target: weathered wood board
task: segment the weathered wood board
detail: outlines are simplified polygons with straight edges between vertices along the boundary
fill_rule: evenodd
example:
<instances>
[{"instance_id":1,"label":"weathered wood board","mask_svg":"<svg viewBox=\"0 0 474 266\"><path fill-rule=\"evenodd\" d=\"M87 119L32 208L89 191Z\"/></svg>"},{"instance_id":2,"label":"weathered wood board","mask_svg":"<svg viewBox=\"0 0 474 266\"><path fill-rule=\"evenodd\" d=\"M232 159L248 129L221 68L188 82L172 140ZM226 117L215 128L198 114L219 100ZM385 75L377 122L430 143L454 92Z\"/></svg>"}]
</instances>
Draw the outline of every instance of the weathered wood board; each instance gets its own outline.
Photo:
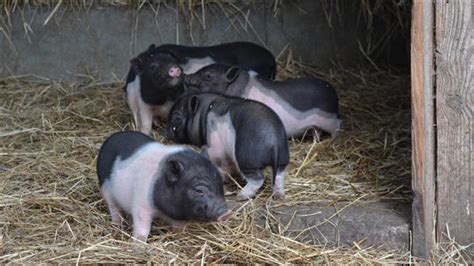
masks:
<instances>
[{"instance_id":1,"label":"weathered wood board","mask_svg":"<svg viewBox=\"0 0 474 266\"><path fill-rule=\"evenodd\" d=\"M436 110L437 134L437 240L442 243L446 238L449 229L450 238L463 245L474 243L474 146L474 133L473 106L474 100L473 85L473 37L474 25L472 21L474 2L470 0L441 1L437 0L435 4L436 12L436 35Z\"/></svg>"},{"instance_id":2,"label":"weathered wood board","mask_svg":"<svg viewBox=\"0 0 474 266\"><path fill-rule=\"evenodd\" d=\"M423 257L429 257L434 243L435 235L434 228L435 220L435 147L433 87L433 5L432 1L416 0L413 3L412 15L411 50L412 100L412 187L415 197L412 206L413 255Z\"/></svg>"}]
</instances>

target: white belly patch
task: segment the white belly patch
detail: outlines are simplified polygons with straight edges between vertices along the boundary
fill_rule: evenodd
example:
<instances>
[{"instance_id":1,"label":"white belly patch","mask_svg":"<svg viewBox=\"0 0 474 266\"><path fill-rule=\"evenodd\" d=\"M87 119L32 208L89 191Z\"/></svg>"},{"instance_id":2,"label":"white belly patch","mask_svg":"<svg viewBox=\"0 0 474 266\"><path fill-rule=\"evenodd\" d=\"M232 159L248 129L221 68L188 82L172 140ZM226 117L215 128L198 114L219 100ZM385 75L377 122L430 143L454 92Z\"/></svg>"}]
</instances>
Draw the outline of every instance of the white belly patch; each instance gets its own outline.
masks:
<instances>
[{"instance_id":1,"label":"white belly patch","mask_svg":"<svg viewBox=\"0 0 474 266\"><path fill-rule=\"evenodd\" d=\"M272 109L279 117L283 123L288 136L297 136L302 134L309 128L315 127L332 134L341 128L341 121L338 119L336 114L326 112L318 108L314 108L303 112L296 109L286 102L274 92L259 86L251 85L247 90L245 98L251 99L263 103Z\"/></svg>"},{"instance_id":2,"label":"white belly patch","mask_svg":"<svg viewBox=\"0 0 474 266\"><path fill-rule=\"evenodd\" d=\"M222 116L217 116L214 112L209 112L207 120L208 127L207 140L207 152L210 160L216 164L223 170L230 170L233 168L238 168L235 153L235 149L236 135L230 117L228 113Z\"/></svg>"}]
</instances>

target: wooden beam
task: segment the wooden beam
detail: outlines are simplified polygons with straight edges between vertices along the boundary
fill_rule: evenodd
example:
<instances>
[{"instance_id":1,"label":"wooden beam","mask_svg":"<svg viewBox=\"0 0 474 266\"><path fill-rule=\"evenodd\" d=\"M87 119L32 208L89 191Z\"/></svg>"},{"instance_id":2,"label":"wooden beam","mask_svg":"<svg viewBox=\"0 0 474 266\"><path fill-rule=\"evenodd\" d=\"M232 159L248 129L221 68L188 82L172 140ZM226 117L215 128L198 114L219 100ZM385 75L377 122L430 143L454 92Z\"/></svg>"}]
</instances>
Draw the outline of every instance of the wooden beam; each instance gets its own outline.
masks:
<instances>
[{"instance_id":1,"label":"wooden beam","mask_svg":"<svg viewBox=\"0 0 474 266\"><path fill-rule=\"evenodd\" d=\"M452 239L463 245L474 243L474 146L474 131L473 108L474 104L473 83L473 50L473 0L436 0L436 85L437 149L437 202L438 206L437 229L437 239L441 242L445 241L448 229Z\"/></svg>"},{"instance_id":2,"label":"wooden beam","mask_svg":"<svg viewBox=\"0 0 474 266\"><path fill-rule=\"evenodd\" d=\"M433 2L430 0L417 0L413 1L412 18L411 41L411 70L412 88L411 92L412 100L412 187L415 197L412 206L412 222L413 244L412 249L413 255L425 258L429 257L433 247L435 236L435 147L434 110L433 95L434 91L433 80L433 23L434 19L433 14Z\"/></svg>"}]
</instances>

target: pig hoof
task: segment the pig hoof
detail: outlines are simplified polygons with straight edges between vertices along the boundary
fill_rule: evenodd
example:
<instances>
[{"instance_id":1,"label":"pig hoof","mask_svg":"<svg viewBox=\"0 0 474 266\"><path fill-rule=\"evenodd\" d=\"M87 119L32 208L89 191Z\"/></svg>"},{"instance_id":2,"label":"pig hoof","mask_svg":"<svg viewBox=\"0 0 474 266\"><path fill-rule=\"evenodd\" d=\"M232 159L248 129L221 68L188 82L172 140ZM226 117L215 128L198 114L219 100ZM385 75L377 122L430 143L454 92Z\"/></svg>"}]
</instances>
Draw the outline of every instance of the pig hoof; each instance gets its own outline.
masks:
<instances>
[{"instance_id":1,"label":"pig hoof","mask_svg":"<svg viewBox=\"0 0 474 266\"><path fill-rule=\"evenodd\" d=\"M172 225L171 226L171 230L175 233L184 233L185 231L185 224L174 224Z\"/></svg>"},{"instance_id":2,"label":"pig hoof","mask_svg":"<svg viewBox=\"0 0 474 266\"><path fill-rule=\"evenodd\" d=\"M159 128L159 127L161 123L161 122L158 118L154 118L153 121L153 127L158 128Z\"/></svg>"},{"instance_id":3,"label":"pig hoof","mask_svg":"<svg viewBox=\"0 0 474 266\"><path fill-rule=\"evenodd\" d=\"M281 200L285 198L285 197L284 193L276 193L273 195L273 199L277 200Z\"/></svg>"},{"instance_id":4,"label":"pig hoof","mask_svg":"<svg viewBox=\"0 0 474 266\"><path fill-rule=\"evenodd\" d=\"M240 193L236 196L236 200L239 201L246 201L252 199L252 196L251 195L247 195Z\"/></svg>"},{"instance_id":5,"label":"pig hoof","mask_svg":"<svg viewBox=\"0 0 474 266\"><path fill-rule=\"evenodd\" d=\"M229 209L226 212L217 218L217 221L220 222L228 220L229 218L233 216L233 211Z\"/></svg>"},{"instance_id":6,"label":"pig hoof","mask_svg":"<svg viewBox=\"0 0 474 266\"><path fill-rule=\"evenodd\" d=\"M111 225L119 227L122 227L122 221L120 220L116 221L112 220L114 221L111 221Z\"/></svg>"},{"instance_id":7,"label":"pig hoof","mask_svg":"<svg viewBox=\"0 0 474 266\"><path fill-rule=\"evenodd\" d=\"M123 218L120 215L116 214L117 215L112 215L111 224L112 225L116 226L121 227L123 222Z\"/></svg>"},{"instance_id":8,"label":"pig hoof","mask_svg":"<svg viewBox=\"0 0 474 266\"><path fill-rule=\"evenodd\" d=\"M137 243L139 243L146 244L147 238L146 236L142 236L138 235L140 236L134 236L131 238L132 242Z\"/></svg>"},{"instance_id":9,"label":"pig hoof","mask_svg":"<svg viewBox=\"0 0 474 266\"><path fill-rule=\"evenodd\" d=\"M337 130L331 134L331 138L334 139L338 138L342 130L339 129Z\"/></svg>"}]
</instances>

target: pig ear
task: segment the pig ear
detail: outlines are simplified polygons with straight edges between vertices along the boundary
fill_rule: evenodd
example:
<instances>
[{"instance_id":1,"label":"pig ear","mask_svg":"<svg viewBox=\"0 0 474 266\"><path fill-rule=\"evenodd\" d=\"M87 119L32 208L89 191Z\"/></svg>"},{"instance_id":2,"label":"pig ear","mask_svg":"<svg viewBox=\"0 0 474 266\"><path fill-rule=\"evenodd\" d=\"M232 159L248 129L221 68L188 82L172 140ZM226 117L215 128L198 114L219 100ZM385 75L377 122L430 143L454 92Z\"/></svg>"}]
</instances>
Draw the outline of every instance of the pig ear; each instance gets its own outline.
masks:
<instances>
[{"instance_id":1,"label":"pig ear","mask_svg":"<svg viewBox=\"0 0 474 266\"><path fill-rule=\"evenodd\" d=\"M181 58L177 56L178 55L170 50L160 50L160 51L168 54L175 59L179 61L181 61Z\"/></svg>"},{"instance_id":2,"label":"pig ear","mask_svg":"<svg viewBox=\"0 0 474 266\"><path fill-rule=\"evenodd\" d=\"M151 44L148 48L148 51L151 51L155 49L156 48L155 44Z\"/></svg>"},{"instance_id":3,"label":"pig ear","mask_svg":"<svg viewBox=\"0 0 474 266\"><path fill-rule=\"evenodd\" d=\"M181 162L175 159L170 159L167 163L167 173L166 178L168 182L173 183L177 182L179 179L184 168Z\"/></svg>"},{"instance_id":4,"label":"pig ear","mask_svg":"<svg viewBox=\"0 0 474 266\"><path fill-rule=\"evenodd\" d=\"M139 57L135 57L137 58L134 58L130 61L132 69L139 75L142 73L143 67L143 62Z\"/></svg>"},{"instance_id":5,"label":"pig ear","mask_svg":"<svg viewBox=\"0 0 474 266\"><path fill-rule=\"evenodd\" d=\"M226 79L227 82L230 83L234 82L237 77L238 77L240 72L240 68L235 66L234 66L232 67L231 67L227 70L225 75Z\"/></svg>"},{"instance_id":6,"label":"pig ear","mask_svg":"<svg viewBox=\"0 0 474 266\"><path fill-rule=\"evenodd\" d=\"M196 113L198 109L200 104L199 99L197 96L192 96L189 102L189 103L188 107L190 112L193 114L195 114Z\"/></svg>"}]
</instances>

